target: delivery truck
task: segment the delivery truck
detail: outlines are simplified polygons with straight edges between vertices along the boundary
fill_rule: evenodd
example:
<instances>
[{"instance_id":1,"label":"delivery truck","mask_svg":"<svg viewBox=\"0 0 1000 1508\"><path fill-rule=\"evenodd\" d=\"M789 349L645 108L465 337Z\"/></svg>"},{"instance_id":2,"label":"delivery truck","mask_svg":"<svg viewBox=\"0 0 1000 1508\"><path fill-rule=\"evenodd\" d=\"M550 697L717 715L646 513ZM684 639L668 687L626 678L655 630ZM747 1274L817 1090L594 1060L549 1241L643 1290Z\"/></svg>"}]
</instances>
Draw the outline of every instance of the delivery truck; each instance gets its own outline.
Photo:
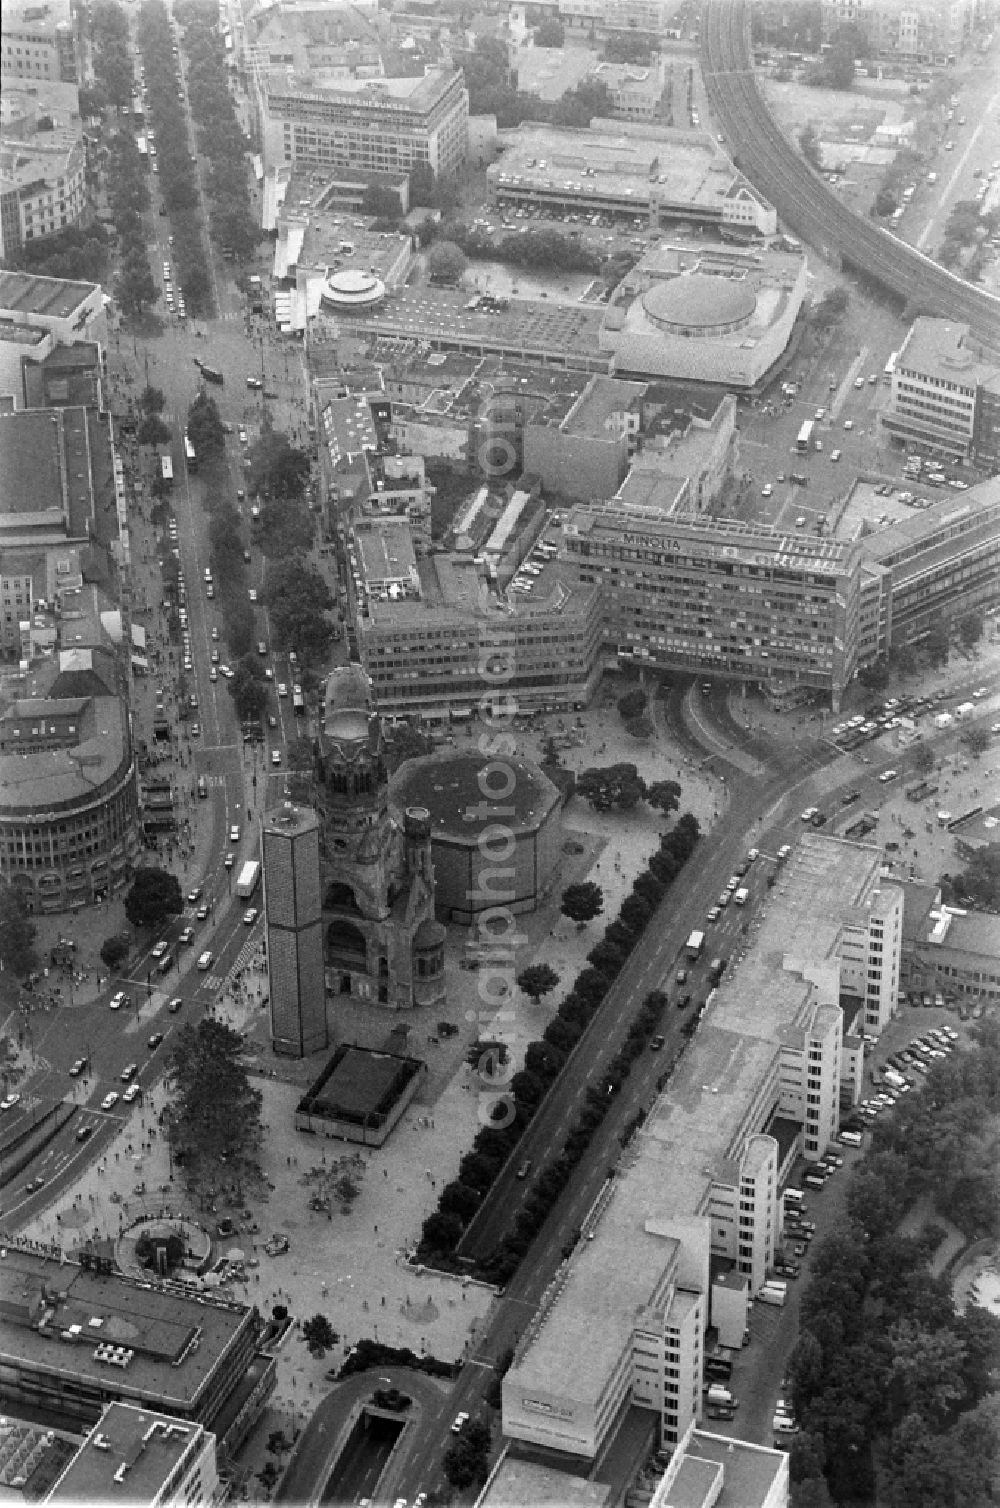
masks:
<instances>
[{"instance_id":1,"label":"delivery truck","mask_svg":"<svg viewBox=\"0 0 1000 1508\"><path fill-rule=\"evenodd\" d=\"M695 930L690 933L685 946L685 951L688 957L694 959L700 957L704 947L705 935L703 931Z\"/></svg>"},{"instance_id":2,"label":"delivery truck","mask_svg":"<svg viewBox=\"0 0 1000 1508\"><path fill-rule=\"evenodd\" d=\"M254 893L260 880L260 863L256 861L246 861L240 871L237 882L237 896L242 899L249 899Z\"/></svg>"}]
</instances>

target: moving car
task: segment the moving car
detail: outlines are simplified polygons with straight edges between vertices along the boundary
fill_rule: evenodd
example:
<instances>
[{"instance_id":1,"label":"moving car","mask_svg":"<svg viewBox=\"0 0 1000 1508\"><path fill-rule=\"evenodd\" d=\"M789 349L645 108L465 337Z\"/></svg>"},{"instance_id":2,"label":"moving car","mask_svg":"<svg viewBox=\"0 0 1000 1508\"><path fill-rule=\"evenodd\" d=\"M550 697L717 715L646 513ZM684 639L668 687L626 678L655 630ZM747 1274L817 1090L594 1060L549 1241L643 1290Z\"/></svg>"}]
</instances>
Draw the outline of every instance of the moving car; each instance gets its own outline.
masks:
<instances>
[{"instance_id":1,"label":"moving car","mask_svg":"<svg viewBox=\"0 0 1000 1508\"><path fill-rule=\"evenodd\" d=\"M110 1091L104 1098L101 1103L102 1110L109 1111L113 1108L118 1101L120 1095L115 1091Z\"/></svg>"}]
</instances>

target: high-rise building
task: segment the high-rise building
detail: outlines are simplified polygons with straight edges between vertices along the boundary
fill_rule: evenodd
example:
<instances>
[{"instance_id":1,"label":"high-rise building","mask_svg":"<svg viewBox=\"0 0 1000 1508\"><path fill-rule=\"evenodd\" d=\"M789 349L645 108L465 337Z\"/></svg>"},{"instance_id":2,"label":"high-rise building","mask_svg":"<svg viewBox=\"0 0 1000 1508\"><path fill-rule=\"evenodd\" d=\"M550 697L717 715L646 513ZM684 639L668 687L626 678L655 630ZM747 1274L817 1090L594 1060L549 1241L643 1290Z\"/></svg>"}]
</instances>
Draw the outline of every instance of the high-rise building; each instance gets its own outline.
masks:
<instances>
[{"instance_id":1,"label":"high-rise building","mask_svg":"<svg viewBox=\"0 0 1000 1508\"><path fill-rule=\"evenodd\" d=\"M268 953L272 1044L276 1052L300 1057L327 1048L329 1039L326 1015L319 857L319 822L313 810L288 803L266 815L263 822L263 856L266 930Z\"/></svg>"},{"instance_id":2,"label":"high-rise building","mask_svg":"<svg viewBox=\"0 0 1000 1508\"><path fill-rule=\"evenodd\" d=\"M421 165L441 177L452 177L461 169L467 157L469 97L461 71L437 68L415 77L369 78L326 76L320 73L297 74L286 68L272 68L262 73L258 82L265 164L269 169L289 163L322 169L360 169L383 173L407 173Z\"/></svg>"}]
</instances>

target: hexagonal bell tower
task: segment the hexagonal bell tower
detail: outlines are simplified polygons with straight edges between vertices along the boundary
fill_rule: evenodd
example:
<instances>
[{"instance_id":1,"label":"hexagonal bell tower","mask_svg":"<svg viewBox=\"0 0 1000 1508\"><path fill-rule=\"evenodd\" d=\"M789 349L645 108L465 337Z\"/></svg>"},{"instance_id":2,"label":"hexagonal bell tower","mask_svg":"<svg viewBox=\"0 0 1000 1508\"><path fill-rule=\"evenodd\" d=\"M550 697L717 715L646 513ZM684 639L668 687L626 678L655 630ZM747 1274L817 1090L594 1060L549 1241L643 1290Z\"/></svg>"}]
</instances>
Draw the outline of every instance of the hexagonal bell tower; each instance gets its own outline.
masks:
<instances>
[{"instance_id":1,"label":"hexagonal bell tower","mask_svg":"<svg viewBox=\"0 0 1000 1508\"><path fill-rule=\"evenodd\" d=\"M358 665L337 668L328 679L318 769L325 960L328 992L399 1010L443 995L443 969L429 972L426 947L415 949L415 937L423 921L434 918L434 889L429 822L410 831L391 811L388 799L388 778L381 722L375 710L370 682ZM417 990L418 956L422 959L421 988Z\"/></svg>"}]
</instances>

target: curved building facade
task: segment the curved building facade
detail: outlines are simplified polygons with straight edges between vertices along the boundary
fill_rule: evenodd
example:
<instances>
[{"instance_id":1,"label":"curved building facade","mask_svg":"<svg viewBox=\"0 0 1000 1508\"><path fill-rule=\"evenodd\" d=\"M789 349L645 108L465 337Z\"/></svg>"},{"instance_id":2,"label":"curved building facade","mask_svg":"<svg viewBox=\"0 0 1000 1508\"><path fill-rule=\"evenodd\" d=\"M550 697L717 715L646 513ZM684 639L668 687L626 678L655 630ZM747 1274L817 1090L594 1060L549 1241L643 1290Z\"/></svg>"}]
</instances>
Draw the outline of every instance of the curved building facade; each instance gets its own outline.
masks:
<instances>
[{"instance_id":1,"label":"curved building facade","mask_svg":"<svg viewBox=\"0 0 1000 1508\"><path fill-rule=\"evenodd\" d=\"M12 703L0 716L0 874L23 896L32 914L72 911L124 891L142 847L136 760L131 745L127 708L116 698L107 696L75 699L31 699Z\"/></svg>"}]
</instances>

